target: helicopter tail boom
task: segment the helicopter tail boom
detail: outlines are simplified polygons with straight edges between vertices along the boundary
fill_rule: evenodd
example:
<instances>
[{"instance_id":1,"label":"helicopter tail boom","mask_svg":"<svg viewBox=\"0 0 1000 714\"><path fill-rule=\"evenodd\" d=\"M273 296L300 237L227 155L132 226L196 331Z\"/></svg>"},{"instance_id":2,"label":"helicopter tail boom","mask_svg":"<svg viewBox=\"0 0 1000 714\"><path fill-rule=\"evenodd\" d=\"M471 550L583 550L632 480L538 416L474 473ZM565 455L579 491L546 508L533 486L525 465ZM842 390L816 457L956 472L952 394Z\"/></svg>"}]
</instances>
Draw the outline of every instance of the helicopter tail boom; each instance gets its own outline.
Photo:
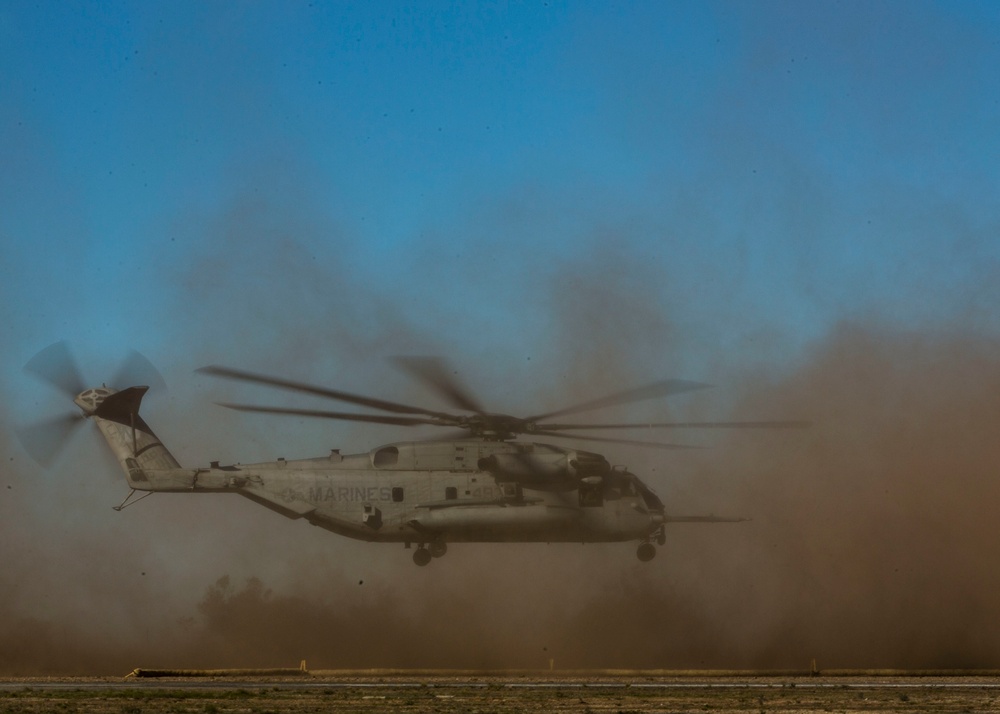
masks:
<instances>
[{"instance_id":1,"label":"helicopter tail boom","mask_svg":"<svg viewBox=\"0 0 1000 714\"><path fill-rule=\"evenodd\" d=\"M78 395L75 401L84 411L85 416L94 420L124 472L130 487L139 490L157 490L146 476L144 472L179 469L180 465L139 415L141 400L148 388L141 386L117 391L106 388L88 390Z\"/></svg>"}]
</instances>

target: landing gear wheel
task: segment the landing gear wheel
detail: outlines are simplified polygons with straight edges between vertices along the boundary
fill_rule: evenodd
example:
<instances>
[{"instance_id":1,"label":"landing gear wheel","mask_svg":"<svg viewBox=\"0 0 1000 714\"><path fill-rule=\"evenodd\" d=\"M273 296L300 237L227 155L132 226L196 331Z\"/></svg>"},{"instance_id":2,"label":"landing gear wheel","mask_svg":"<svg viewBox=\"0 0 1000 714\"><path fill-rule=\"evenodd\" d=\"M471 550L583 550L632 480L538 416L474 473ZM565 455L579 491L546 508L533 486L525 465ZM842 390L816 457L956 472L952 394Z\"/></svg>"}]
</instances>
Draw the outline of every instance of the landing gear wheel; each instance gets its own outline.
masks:
<instances>
[{"instance_id":1,"label":"landing gear wheel","mask_svg":"<svg viewBox=\"0 0 1000 714\"><path fill-rule=\"evenodd\" d=\"M415 550L412 557L415 564L419 566L425 566L431 562L432 558L431 552L426 547L420 547Z\"/></svg>"},{"instance_id":2,"label":"landing gear wheel","mask_svg":"<svg viewBox=\"0 0 1000 714\"><path fill-rule=\"evenodd\" d=\"M655 557L656 551L655 546L651 543L646 542L639 545L636 554L640 561L647 562L651 560Z\"/></svg>"},{"instance_id":3,"label":"landing gear wheel","mask_svg":"<svg viewBox=\"0 0 1000 714\"><path fill-rule=\"evenodd\" d=\"M446 554L448 547L444 541L436 541L430 544L429 549L430 555L434 558L440 558Z\"/></svg>"}]
</instances>

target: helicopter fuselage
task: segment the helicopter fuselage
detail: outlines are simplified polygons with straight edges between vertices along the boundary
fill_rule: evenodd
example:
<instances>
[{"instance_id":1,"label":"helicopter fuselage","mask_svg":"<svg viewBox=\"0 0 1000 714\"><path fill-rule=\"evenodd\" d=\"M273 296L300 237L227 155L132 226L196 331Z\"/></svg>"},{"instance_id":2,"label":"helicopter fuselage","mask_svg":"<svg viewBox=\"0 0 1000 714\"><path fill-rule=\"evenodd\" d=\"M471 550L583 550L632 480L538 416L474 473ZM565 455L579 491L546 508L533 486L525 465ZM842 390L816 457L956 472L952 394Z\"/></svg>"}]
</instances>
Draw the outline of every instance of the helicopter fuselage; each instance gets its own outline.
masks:
<instances>
[{"instance_id":1,"label":"helicopter fuselage","mask_svg":"<svg viewBox=\"0 0 1000 714\"><path fill-rule=\"evenodd\" d=\"M405 442L386 445L366 453L345 456L335 451L326 457L221 466L217 462L204 469L127 469L130 484L135 490L235 492L289 517L299 518L336 533L361 540L383 542L614 542L648 538L663 525L663 505L636 476L623 469L610 467L600 455L543 444L470 439L451 442Z\"/></svg>"}]
</instances>

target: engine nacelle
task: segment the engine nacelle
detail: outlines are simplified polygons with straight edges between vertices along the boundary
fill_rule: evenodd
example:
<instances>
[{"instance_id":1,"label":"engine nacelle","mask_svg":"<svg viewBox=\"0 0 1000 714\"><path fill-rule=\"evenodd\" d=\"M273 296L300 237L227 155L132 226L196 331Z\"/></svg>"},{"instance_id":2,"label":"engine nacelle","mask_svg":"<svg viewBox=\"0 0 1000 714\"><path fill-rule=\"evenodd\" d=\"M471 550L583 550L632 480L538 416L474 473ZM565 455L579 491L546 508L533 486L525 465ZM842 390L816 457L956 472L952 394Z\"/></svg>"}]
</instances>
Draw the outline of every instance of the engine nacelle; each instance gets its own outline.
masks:
<instances>
[{"instance_id":1,"label":"engine nacelle","mask_svg":"<svg viewBox=\"0 0 1000 714\"><path fill-rule=\"evenodd\" d=\"M551 483L584 481L588 483L600 483L611 470L610 464L603 456L583 451L571 451L563 453L498 453L479 459L478 468L491 473L498 480L516 481L522 483Z\"/></svg>"},{"instance_id":2,"label":"engine nacelle","mask_svg":"<svg viewBox=\"0 0 1000 714\"><path fill-rule=\"evenodd\" d=\"M590 477L603 477L609 474L611 470L611 466L604 456L595 453L577 450L568 453L566 457L568 465L572 472L577 478L586 479Z\"/></svg>"},{"instance_id":3,"label":"engine nacelle","mask_svg":"<svg viewBox=\"0 0 1000 714\"><path fill-rule=\"evenodd\" d=\"M554 458L550 458L529 454L521 454L499 453L480 459L478 463L479 468L490 473L499 480L517 481L523 483L548 483L568 480L571 476L565 456L559 455Z\"/></svg>"}]
</instances>

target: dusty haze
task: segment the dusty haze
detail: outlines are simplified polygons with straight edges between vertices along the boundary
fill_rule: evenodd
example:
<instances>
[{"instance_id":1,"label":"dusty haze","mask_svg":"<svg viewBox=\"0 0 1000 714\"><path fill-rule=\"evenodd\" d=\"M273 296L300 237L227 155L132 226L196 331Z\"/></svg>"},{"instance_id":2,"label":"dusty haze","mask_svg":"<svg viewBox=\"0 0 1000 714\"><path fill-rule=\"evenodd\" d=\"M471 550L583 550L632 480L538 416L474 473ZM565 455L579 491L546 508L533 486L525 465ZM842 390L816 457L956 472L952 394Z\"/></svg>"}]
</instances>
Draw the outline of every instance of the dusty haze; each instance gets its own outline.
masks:
<instances>
[{"instance_id":1,"label":"dusty haze","mask_svg":"<svg viewBox=\"0 0 1000 714\"><path fill-rule=\"evenodd\" d=\"M311 667L547 667L549 658L564 667L806 667L813 657L824 667L1000 667L999 576L991 561L1000 533L997 478L1000 359L996 341L962 333L903 332L872 324L842 324L785 375L746 375L729 389L735 397L721 418L809 418L814 425L806 431L672 436L714 446L699 452L630 454L629 463L655 487L673 512L733 513L754 518L743 525L674 525L653 563L639 564L629 544L593 546L456 545L446 558L418 571L400 547L351 543L249 506L216 521L207 508L186 519L190 499L156 497L166 521L142 518L137 505L125 529L114 512L82 513L66 538L37 534L68 505L56 494L44 503L23 500L28 472L13 459L3 481L5 533L4 591L0 592L0 669L9 673L111 673L137 666L293 666L304 657ZM226 517L247 527L236 535L241 557L231 569L200 552L218 571L183 590L143 582L157 566L157 539L174 540L171 522L209 551L226 548ZM290 549L284 571L258 575L253 553L266 563L276 559L276 545ZM45 603L17 599L25 578L43 581ZM130 540L117 552L101 551L106 523ZM679 412L703 410L691 396ZM81 570L62 565L79 559L94 564ZM587 384L593 372L575 370ZM108 621L95 628L94 614Z\"/></svg>"},{"instance_id":2,"label":"dusty haze","mask_svg":"<svg viewBox=\"0 0 1000 714\"><path fill-rule=\"evenodd\" d=\"M0 15L0 342L0 673L121 673L138 666L433 667L797 667L1000 667L997 488L1000 268L997 161L996 3L722 3L442 4L434 10L360 3L114 4L110 9L7 2ZM739 515L753 520L735 525L677 524L651 564L637 561L634 545L454 545L444 559L418 569L401 546L354 542L279 516L238 496L158 494L116 514L128 487L90 423L49 470L33 464L13 436L14 427L72 409L65 397L20 370L33 354L59 339L69 339L89 383L109 380L130 347L151 358L169 387L144 398L143 416L181 463L190 466L367 451L387 442L437 436L434 431L265 417L222 410L213 401L339 408L205 377L194 370L217 363L438 409L445 405L389 366L392 355L444 355L490 411L528 416L668 377L710 382L715 389L579 415L587 420L808 419L809 431L631 433L709 448L666 452L580 442L643 477L675 514Z\"/></svg>"}]
</instances>

